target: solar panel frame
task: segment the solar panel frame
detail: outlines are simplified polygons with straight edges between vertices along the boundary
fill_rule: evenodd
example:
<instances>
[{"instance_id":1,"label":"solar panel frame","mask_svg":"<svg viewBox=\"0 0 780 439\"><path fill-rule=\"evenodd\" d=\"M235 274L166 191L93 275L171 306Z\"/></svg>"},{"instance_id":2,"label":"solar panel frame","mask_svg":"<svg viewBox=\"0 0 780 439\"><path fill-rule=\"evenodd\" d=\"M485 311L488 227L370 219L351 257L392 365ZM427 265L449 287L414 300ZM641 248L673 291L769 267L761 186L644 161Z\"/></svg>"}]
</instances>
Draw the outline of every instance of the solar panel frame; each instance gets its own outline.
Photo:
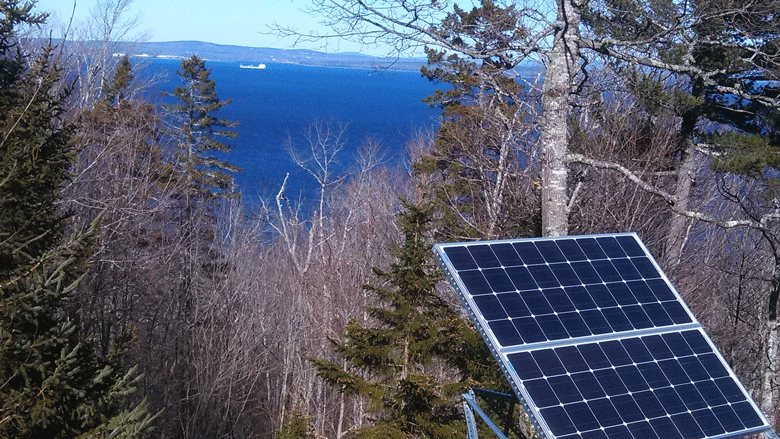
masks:
<instances>
[{"instance_id":1,"label":"solar panel frame","mask_svg":"<svg viewBox=\"0 0 780 439\"><path fill-rule=\"evenodd\" d=\"M435 244L434 254L538 431L546 438L635 437L652 438L662 431L669 438L724 438L771 431L771 426L636 233L612 234ZM705 428L699 426L714 419L723 419ZM632 380L625 385L617 370ZM699 356L709 363L703 367ZM708 369L719 376L708 376ZM616 418L624 422L613 425Z\"/></svg>"}]
</instances>

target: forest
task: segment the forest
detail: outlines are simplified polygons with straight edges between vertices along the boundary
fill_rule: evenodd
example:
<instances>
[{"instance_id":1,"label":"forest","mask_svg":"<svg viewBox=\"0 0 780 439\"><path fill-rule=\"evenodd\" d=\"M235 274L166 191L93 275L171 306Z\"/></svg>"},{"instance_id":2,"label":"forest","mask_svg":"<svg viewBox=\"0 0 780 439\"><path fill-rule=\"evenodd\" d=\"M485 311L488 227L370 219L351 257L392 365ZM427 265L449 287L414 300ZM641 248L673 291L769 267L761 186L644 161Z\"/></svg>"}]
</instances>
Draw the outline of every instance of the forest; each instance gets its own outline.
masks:
<instances>
[{"instance_id":1,"label":"forest","mask_svg":"<svg viewBox=\"0 0 780 439\"><path fill-rule=\"evenodd\" d=\"M780 0L547 0L535 2L482 0L467 8L445 0L310 0L308 6L332 32L320 35L276 25L275 32L301 39L349 38L367 45L383 42L398 55L424 48L429 61L420 74L442 87L426 101L443 112L437 131L420 133L406 145L404 162L395 166L382 159L382 146L368 141L343 175L332 165L343 158L344 133L336 124L316 123L289 149L292 159L317 181L317 197L303 200L285 192L285 181L257 208L247 209L232 178L240 170L216 153L229 151L235 125L218 114L229 101L220 100L207 63L195 55L180 62L180 86L168 91L165 106L146 101L131 58L112 56L117 43L126 43L134 22L124 14L130 0L96 2L91 22L72 30L65 43L47 39L46 14L29 1L0 0L0 438L440 438L467 437L461 394L474 386L507 393L509 386L434 261L431 244L439 242L633 231L643 240L773 426L780 420L780 328L777 315L780 281ZM518 405L513 411L510 437L539 437ZM515 72L529 63L541 64L542 80L530 83Z\"/></svg>"}]
</instances>

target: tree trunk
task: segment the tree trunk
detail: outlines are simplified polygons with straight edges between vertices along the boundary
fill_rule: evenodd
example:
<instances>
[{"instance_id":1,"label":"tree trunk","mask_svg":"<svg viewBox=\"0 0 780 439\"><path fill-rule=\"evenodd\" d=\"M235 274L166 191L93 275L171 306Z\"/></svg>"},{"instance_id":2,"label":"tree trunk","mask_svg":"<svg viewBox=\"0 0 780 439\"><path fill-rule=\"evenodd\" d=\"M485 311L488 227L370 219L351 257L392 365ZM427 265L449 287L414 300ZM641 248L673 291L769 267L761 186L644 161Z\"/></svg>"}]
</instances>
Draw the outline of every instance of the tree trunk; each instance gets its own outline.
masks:
<instances>
[{"instance_id":1,"label":"tree trunk","mask_svg":"<svg viewBox=\"0 0 780 439\"><path fill-rule=\"evenodd\" d=\"M675 269L680 263L688 232L688 223L692 220L687 217L673 213L670 221L670 225L665 245L665 268L667 272L673 273ZM688 211L691 192L694 182L698 166L698 160L693 146L689 146L683 153L684 155L678 173L674 196L676 197L676 206Z\"/></svg>"},{"instance_id":2,"label":"tree trunk","mask_svg":"<svg viewBox=\"0 0 780 439\"><path fill-rule=\"evenodd\" d=\"M775 367L780 341L780 335L778 329L778 323L776 319L771 319L767 322L768 330L766 345L766 354L761 386L761 408L773 426L775 423L774 389L775 385Z\"/></svg>"},{"instance_id":3,"label":"tree trunk","mask_svg":"<svg viewBox=\"0 0 780 439\"><path fill-rule=\"evenodd\" d=\"M775 400L775 377L778 354L780 350L780 330L777 318L777 307L780 296L780 258L775 257L775 262L773 271L772 288L768 301L767 332L765 365L763 371L761 390L761 408L773 426L775 422L775 408L774 404Z\"/></svg>"},{"instance_id":4,"label":"tree trunk","mask_svg":"<svg viewBox=\"0 0 780 439\"><path fill-rule=\"evenodd\" d=\"M504 191L506 187L510 172L509 160L514 132L514 115L510 118L501 114L499 109L499 120L503 122L506 128L504 132L500 134L500 145L498 165L496 171L495 183L487 200L488 222L486 232L486 237L490 239L494 239L498 237L498 223L504 209Z\"/></svg>"},{"instance_id":5,"label":"tree trunk","mask_svg":"<svg viewBox=\"0 0 780 439\"><path fill-rule=\"evenodd\" d=\"M336 439L341 439L344 434L343 429L344 420L345 416L345 411L346 399L344 393L340 391L339 396L339 409L337 422ZM345 371L348 365L345 357L342 361L342 367Z\"/></svg>"},{"instance_id":6,"label":"tree trunk","mask_svg":"<svg viewBox=\"0 0 780 439\"><path fill-rule=\"evenodd\" d=\"M568 118L571 105L571 88L577 74L578 54L577 41L580 16L579 6L574 2L558 0L557 28L552 49L548 54L542 100L543 114L541 125L542 232L544 236L560 236L568 234L567 187L567 179L568 167L566 161L569 140L568 125Z\"/></svg>"}]
</instances>

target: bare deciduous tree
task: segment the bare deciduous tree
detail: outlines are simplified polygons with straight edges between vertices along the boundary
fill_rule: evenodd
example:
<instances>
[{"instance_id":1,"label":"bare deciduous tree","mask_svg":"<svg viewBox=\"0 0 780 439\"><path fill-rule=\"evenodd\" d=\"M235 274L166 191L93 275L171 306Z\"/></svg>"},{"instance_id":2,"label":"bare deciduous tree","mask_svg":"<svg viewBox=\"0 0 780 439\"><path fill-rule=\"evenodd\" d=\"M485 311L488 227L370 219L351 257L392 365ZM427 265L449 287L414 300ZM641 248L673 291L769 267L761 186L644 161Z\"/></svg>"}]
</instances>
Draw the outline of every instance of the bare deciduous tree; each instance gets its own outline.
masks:
<instances>
[{"instance_id":1,"label":"bare deciduous tree","mask_svg":"<svg viewBox=\"0 0 780 439\"><path fill-rule=\"evenodd\" d=\"M131 6L134 0L96 0L89 10L88 19L84 22L73 23L67 35L67 41L63 42L70 54L69 61L73 64L72 68L77 74L77 105L81 107L89 107L100 98L102 86L109 81L122 55L131 55L135 46L145 38L142 34L136 32L141 21L139 16L129 16Z\"/></svg>"}]
</instances>

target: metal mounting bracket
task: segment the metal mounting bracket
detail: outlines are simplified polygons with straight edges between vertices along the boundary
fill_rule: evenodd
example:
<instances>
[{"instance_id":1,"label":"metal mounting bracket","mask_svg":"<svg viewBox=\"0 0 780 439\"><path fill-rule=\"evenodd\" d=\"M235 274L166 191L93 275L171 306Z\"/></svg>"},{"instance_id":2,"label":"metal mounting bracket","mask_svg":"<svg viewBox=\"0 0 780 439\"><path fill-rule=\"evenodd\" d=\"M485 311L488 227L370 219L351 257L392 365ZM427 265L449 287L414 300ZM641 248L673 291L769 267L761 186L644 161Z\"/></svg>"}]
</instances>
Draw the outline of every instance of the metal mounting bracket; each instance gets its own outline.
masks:
<instances>
[{"instance_id":1,"label":"metal mounting bracket","mask_svg":"<svg viewBox=\"0 0 780 439\"><path fill-rule=\"evenodd\" d=\"M464 408L466 419L468 434L468 439L478 439L478 435L474 413L476 413L496 435L500 439L507 439L516 400L515 395L506 394L478 388L471 388L468 393L463 394L464 400ZM509 403L509 407L506 415L505 424L503 431L496 425L479 405L476 400L477 395L487 400L502 400Z\"/></svg>"}]
</instances>

